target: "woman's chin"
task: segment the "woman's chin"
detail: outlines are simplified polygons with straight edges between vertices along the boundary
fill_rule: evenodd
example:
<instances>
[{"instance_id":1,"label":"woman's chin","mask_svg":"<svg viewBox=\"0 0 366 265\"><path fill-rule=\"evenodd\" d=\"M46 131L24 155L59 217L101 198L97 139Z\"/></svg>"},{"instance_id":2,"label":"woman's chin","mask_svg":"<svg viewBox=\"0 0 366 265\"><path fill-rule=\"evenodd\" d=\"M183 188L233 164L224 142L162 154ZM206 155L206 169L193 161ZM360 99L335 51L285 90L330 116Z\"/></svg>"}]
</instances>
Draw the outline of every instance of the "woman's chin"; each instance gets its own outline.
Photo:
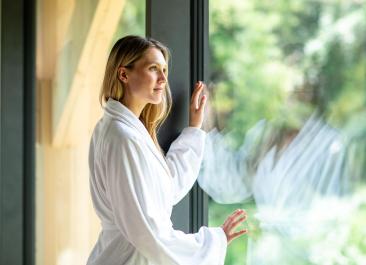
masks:
<instances>
[{"instance_id":1,"label":"woman's chin","mask_svg":"<svg viewBox=\"0 0 366 265\"><path fill-rule=\"evenodd\" d=\"M155 97L148 103L155 105L160 104L162 101L162 96L158 96L160 97Z\"/></svg>"}]
</instances>

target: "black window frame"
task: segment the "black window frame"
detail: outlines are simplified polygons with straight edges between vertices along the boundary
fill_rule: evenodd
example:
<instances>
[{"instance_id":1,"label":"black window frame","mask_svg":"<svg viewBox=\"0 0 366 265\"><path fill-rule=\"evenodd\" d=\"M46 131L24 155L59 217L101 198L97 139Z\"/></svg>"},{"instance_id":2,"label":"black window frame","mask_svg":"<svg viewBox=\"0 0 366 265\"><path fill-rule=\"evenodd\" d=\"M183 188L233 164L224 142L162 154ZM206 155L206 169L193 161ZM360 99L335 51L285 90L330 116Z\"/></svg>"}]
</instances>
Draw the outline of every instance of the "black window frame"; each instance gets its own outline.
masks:
<instances>
[{"instance_id":1,"label":"black window frame","mask_svg":"<svg viewBox=\"0 0 366 265\"><path fill-rule=\"evenodd\" d=\"M0 78L1 83L0 90L0 193L0 264L22 264L33 265L35 261L35 225L35 197L34 185L35 175L35 121L34 117L35 113L34 103L35 79L35 0L2 0L0 4L1 43L0 48L1 71Z\"/></svg>"},{"instance_id":2,"label":"black window frame","mask_svg":"<svg viewBox=\"0 0 366 265\"><path fill-rule=\"evenodd\" d=\"M195 83L199 80L207 81L208 73L208 0L193 0L189 1L169 0L146 0L146 35L154 38L164 43L170 48L172 55L172 61L169 79L173 97L173 107L172 112L166 123L161 129L159 135L159 139L165 151L167 150L170 144L184 127L188 126L190 97ZM172 219L174 227L188 233L197 232L201 226L208 224L208 198L206 193L195 183L191 191L179 204L174 207L173 212Z\"/></svg>"}]
</instances>

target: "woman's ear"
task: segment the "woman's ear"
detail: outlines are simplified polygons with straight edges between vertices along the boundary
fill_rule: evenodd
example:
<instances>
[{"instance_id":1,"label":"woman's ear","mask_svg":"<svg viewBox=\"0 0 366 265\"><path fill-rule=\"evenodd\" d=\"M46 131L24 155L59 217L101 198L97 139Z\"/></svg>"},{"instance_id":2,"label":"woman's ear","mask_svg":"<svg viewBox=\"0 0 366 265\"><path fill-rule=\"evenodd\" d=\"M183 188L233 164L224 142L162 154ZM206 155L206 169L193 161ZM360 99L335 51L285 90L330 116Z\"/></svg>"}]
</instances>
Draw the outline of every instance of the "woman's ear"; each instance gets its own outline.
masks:
<instances>
[{"instance_id":1,"label":"woman's ear","mask_svg":"<svg viewBox=\"0 0 366 265\"><path fill-rule=\"evenodd\" d=\"M128 79L127 74L127 69L124 67L119 67L118 70L118 78L121 82L126 83L127 83Z\"/></svg>"}]
</instances>

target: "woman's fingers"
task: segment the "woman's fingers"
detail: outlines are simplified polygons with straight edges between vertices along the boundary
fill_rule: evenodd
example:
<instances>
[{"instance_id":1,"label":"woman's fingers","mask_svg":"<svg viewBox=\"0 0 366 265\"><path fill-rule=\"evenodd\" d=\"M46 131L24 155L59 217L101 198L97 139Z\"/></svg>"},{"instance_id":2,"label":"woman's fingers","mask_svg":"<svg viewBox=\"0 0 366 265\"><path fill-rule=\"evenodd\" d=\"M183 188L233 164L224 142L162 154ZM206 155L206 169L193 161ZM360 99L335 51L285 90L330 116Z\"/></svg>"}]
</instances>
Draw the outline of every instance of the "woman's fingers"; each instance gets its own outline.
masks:
<instances>
[{"instance_id":1,"label":"woman's fingers","mask_svg":"<svg viewBox=\"0 0 366 265\"><path fill-rule=\"evenodd\" d=\"M240 209L239 209L235 211L229 216L229 218L227 219L232 220L233 220L242 215L246 215L246 212L244 210Z\"/></svg>"},{"instance_id":2,"label":"woman's fingers","mask_svg":"<svg viewBox=\"0 0 366 265\"><path fill-rule=\"evenodd\" d=\"M193 94L191 98L191 106L192 104L194 108L197 109L199 108L199 101L200 95L204 87L204 86L203 82L200 81L196 83L195 88L193 92Z\"/></svg>"},{"instance_id":3,"label":"woman's fingers","mask_svg":"<svg viewBox=\"0 0 366 265\"><path fill-rule=\"evenodd\" d=\"M247 217L246 215L242 217L235 221L231 223L231 227L228 229L232 230L234 229L244 221L248 218Z\"/></svg>"},{"instance_id":4,"label":"woman's fingers","mask_svg":"<svg viewBox=\"0 0 366 265\"><path fill-rule=\"evenodd\" d=\"M244 234L248 233L248 229L244 229L242 230L241 230L230 235L230 241Z\"/></svg>"},{"instance_id":5,"label":"woman's fingers","mask_svg":"<svg viewBox=\"0 0 366 265\"><path fill-rule=\"evenodd\" d=\"M245 211L241 209L237 209L239 210L234 211L225 221L222 227L227 237L229 244L234 238L238 237L243 234L247 233L248 232L247 228L234 233L231 232L236 228L243 222L247 219L247 215Z\"/></svg>"},{"instance_id":6,"label":"woman's fingers","mask_svg":"<svg viewBox=\"0 0 366 265\"><path fill-rule=\"evenodd\" d=\"M204 113L205 105L207 100L207 96L206 95L202 95L204 90L205 86L203 82L200 81L196 83L195 88L192 95L190 105L190 120L189 125L193 127L201 128L204 118Z\"/></svg>"},{"instance_id":7,"label":"woman's fingers","mask_svg":"<svg viewBox=\"0 0 366 265\"><path fill-rule=\"evenodd\" d=\"M204 107L207 101L207 96L205 95L203 95L200 101L199 108L198 107L197 111L203 111L204 109Z\"/></svg>"},{"instance_id":8,"label":"woman's fingers","mask_svg":"<svg viewBox=\"0 0 366 265\"><path fill-rule=\"evenodd\" d=\"M235 211L230 215L229 216L226 220L224 224L224 225L229 226L227 225L231 225L232 221L233 223L237 217L243 214L246 214L244 210L239 209Z\"/></svg>"}]
</instances>

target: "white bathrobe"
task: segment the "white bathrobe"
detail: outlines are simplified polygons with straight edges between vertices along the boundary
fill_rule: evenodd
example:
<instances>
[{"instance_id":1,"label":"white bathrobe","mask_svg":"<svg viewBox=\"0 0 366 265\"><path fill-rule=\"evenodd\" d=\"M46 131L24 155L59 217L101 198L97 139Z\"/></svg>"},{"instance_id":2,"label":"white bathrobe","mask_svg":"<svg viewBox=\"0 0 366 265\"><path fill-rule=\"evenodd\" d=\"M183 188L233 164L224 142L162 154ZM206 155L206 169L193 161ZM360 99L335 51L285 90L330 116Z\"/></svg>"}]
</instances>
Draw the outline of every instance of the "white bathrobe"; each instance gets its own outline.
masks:
<instances>
[{"instance_id":1,"label":"white bathrobe","mask_svg":"<svg viewBox=\"0 0 366 265\"><path fill-rule=\"evenodd\" d=\"M92 137L89 151L90 185L92 198L95 210L101 221L102 229L97 242L88 260L88 265L115 265L119 264L138 265L146 264L163 265L177 264L188 265L217 265L224 264L227 243L226 236L221 228L212 228L202 227L196 234L186 234L173 228L170 218L173 206L177 203L189 192L197 177L203 153L205 134L202 130L190 127L184 129L180 136L172 144L165 158L158 150L147 131L139 119L127 108L117 101L110 99L106 104L104 116L97 124Z\"/></svg>"}]
</instances>

